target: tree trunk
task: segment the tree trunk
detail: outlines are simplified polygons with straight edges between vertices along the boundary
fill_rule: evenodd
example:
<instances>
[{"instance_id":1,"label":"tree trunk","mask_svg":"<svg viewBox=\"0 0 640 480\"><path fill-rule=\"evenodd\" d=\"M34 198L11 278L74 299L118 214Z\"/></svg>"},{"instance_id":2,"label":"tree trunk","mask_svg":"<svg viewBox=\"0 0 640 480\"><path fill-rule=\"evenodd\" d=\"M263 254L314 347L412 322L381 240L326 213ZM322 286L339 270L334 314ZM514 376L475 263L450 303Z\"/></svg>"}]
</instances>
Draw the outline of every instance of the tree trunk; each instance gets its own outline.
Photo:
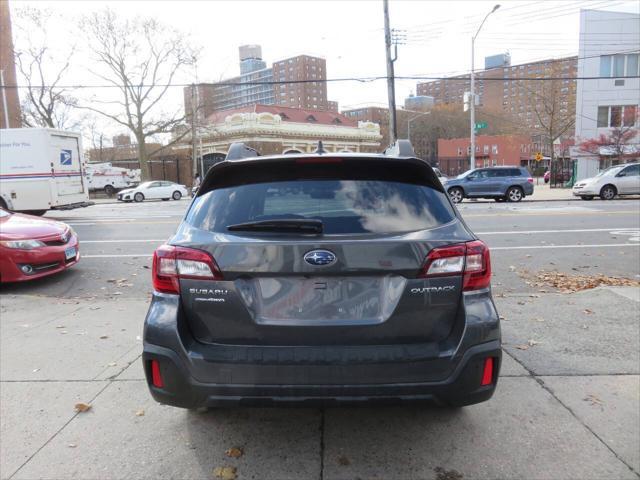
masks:
<instances>
[{"instance_id":1,"label":"tree trunk","mask_svg":"<svg viewBox=\"0 0 640 480\"><path fill-rule=\"evenodd\" d=\"M137 145L139 162L141 171L141 180L144 181L150 180L151 175L150 168L148 160L145 140L144 136L137 136L138 147Z\"/></svg>"}]
</instances>

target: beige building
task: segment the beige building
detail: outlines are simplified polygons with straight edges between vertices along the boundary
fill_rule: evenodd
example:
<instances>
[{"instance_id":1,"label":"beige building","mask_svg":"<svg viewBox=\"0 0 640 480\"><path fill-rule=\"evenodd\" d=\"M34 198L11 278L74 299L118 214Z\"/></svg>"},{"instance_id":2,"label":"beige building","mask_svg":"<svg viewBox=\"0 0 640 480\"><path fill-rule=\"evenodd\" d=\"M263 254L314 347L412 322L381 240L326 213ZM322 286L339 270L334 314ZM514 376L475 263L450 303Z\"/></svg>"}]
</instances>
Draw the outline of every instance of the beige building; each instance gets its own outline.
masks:
<instances>
[{"instance_id":1,"label":"beige building","mask_svg":"<svg viewBox=\"0 0 640 480\"><path fill-rule=\"evenodd\" d=\"M199 128L198 149L198 157L202 156L205 171L212 165L223 159L232 143L242 142L257 150L262 155L297 153L311 153L316 149L320 140L326 152L359 152L376 153L382 150L380 143L382 138L379 126L372 122L355 122L338 113L318 110L298 109L273 105L255 105L223 112L217 112L209 117L209 125ZM181 148L189 149L191 140L187 138Z\"/></svg>"}]
</instances>

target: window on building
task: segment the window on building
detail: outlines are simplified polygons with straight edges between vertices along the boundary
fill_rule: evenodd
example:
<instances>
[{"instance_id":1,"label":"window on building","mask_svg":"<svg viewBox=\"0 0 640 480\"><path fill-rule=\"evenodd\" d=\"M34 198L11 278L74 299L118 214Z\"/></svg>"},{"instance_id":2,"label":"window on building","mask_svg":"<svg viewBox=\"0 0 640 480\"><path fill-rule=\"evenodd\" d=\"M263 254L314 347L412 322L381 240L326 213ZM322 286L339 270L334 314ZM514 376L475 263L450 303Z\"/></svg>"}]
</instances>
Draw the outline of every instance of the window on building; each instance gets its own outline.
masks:
<instances>
[{"instance_id":1,"label":"window on building","mask_svg":"<svg viewBox=\"0 0 640 480\"><path fill-rule=\"evenodd\" d=\"M639 54L617 54L615 55L604 55L600 57L600 77L629 77L638 76L639 60Z\"/></svg>"},{"instance_id":2,"label":"window on building","mask_svg":"<svg viewBox=\"0 0 640 480\"><path fill-rule=\"evenodd\" d=\"M463 147L458 147L457 152L458 156L462 156L463 151L462 148Z\"/></svg>"},{"instance_id":3,"label":"window on building","mask_svg":"<svg viewBox=\"0 0 640 480\"><path fill-rule=\"evenodd\" d=\"M489 152L489 145L484 145L483 148L483 152L484 154L488 154Z\"/></svg>"},{"instance_id":4,"label":"window on building","mask_svg":"<svg viewBox=\"0 0 640 480\"><path fill-rule=\"evenodd\" d=\"M492 144L492 154L498 154L498 145L494 144L493 146Z\"/></svg>"},{"instance_id":5,"label":"window on building","mask_svg":"<svg viewBox=\"0 0 640 480\"><path fill-rule=\"evenodd\" d=\"M598 107L597 127L600 128L628 126L632 126L636 125L638 108L636 105L629 105L625 106L602 106Z\"/></svg>"}]
</instances>

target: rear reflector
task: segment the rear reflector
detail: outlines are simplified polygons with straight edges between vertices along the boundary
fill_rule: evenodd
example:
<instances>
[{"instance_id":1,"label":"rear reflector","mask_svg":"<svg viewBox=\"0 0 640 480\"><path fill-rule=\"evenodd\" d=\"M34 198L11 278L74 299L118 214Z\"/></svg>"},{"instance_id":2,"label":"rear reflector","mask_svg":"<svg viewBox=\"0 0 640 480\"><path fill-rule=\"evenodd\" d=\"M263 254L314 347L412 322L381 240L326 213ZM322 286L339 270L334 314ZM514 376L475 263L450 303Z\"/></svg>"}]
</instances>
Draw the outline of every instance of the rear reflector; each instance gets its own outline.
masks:
<instances>
[{"instance_id":1,"label":"rear reflector","mask_svg":"<svg viewBox=\"0 0 640 480\"><path fill-rule=\"evenodd\" d=\"M153 386L157 387L158 388L163 388L164 386L160 371L159 362L156 360L151 360L151 364L152 382Z\"/></svg>"},{"instance_id":2,"label":"rear reflector","mask_svg":"<svg viewBox=\"0 0 640 480\"><path fill-rule=\"evenodd\" d=\"M490 284L491 270L489 248L481 241L471 241L466 243L433 249L428 254L423 268L419 276L424 278L457 275L464 274L463 281L463 290L467 291L487 288Z\"/></svg>"},{"instance_id":3,"label":"rear reflector","mask_svg":"<svg viewBox=\"0 0 640 480\"><path fill-rule=\"evenodd\" d=\"M179 279L185 279L222 280L222 275L215 261L211 255L204 251L190 248L167 245L162 245L154 252L152 274L154 289L160 293L180 294Z\"/></svg>"},{"instance_id":4,"label":"rear reflector","mask_svg":"<svg viewBox=\"0 0 640 480\"><path fill-rule=\"evenodd\" d=\"M526 180L530 183L534 183L534 179L531 177L530 177Z\"/></svg>"},{"instance_id":5,"label":"rear reflector","mask_svg":"<svg viewBox=\"0 0 640 480\"><path fill-rule=\"evenodd\" d=\"M482 378L481 382L481 386L491 385L493 380L493 373L494 361L493 357L489 357L485 359Z\"/></svg>"}]
</instances>

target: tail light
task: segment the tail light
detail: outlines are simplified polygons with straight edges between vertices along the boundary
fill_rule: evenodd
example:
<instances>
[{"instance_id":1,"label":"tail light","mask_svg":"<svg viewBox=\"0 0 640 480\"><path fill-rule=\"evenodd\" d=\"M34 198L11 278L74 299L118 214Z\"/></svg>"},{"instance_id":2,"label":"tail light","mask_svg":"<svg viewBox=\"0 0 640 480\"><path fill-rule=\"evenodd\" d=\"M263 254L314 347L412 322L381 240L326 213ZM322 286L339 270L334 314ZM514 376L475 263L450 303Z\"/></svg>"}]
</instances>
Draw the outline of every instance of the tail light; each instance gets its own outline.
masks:
<instances>
[{"instance_id":1,"label":"tail light","mask_svg":"<svg viewBox=\"0 0 640 480\"><path fill-rule=\"evenodd\" d=\"M154 251L152 272L153 286L155 290L162 293L180 294L179 279L185 279L222 280L222 275L213 257L206 252L191 248L163 245Z\"/></svg>"},{"instance_id":2,"label":"tail light","mask_svg":"<svg viewBox=\"0 0 640 480\"><path fill-rule=\"evenodd\" d=\"M433 249L428 254L423 268L419 276L423 278L459 275L463 274L463 291L468 291L486 288L490 285L491 269L489 248L482 241L478 240L455 245Z\"/></svg>"},{"instance_id":3,"label":"tail light","mask_svg":"<svg viewBox=\"0 0 640 480\"><path fill-rule=\"evenodd\" d=\"M534 179L532 177L528 177L530 178L527 178L527 182L532 183L534 183Z\"/></svg>"}]
</instances>

